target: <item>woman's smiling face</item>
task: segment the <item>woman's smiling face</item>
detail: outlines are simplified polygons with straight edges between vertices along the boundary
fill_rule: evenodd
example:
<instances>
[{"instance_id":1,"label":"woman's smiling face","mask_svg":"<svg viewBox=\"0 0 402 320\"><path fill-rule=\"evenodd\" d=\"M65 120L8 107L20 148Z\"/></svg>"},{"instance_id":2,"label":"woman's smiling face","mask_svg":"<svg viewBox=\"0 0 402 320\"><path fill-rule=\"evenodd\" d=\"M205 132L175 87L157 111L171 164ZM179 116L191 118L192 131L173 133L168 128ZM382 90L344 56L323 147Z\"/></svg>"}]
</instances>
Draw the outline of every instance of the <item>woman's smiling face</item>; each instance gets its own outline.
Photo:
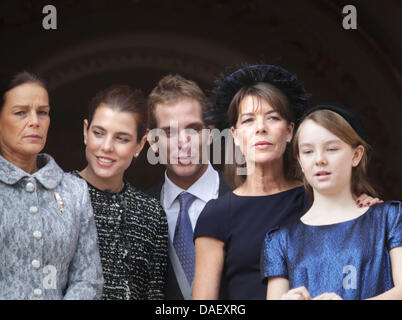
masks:
<instances>
[{"instance_id":1,"label":"woman's smiling face","mask_svg":"<svg viewBox=\"0 0 402 320\"><path fill-rule=\"evenodd\" d=\"M87 119L84 122L84 135L86 142L86 156L90 170L98 177L103 179L118 178L122 178L126 169L129 167L134 157L143 149L145 139L137 140L137 121L135 113L117 111L102 103L96 110L89 128Z\"/></svg>"}]
</instances>

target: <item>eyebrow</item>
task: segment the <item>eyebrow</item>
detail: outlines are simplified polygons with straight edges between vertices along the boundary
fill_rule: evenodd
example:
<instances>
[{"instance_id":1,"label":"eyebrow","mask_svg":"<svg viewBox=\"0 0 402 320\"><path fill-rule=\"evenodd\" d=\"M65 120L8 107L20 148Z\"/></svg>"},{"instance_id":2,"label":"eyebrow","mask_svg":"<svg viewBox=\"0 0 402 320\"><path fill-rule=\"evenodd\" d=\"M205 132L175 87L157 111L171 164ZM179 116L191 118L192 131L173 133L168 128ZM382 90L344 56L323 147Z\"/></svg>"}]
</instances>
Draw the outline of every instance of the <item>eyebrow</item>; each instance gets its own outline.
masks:
<instances>
[{"instance_id":1,"label":"eyebrow","mask_svg":"<svg viewBox=\"0 0 402 320\"><path fill-rule=\"evenodd\" d=\"M254 112L249 112L247 113L242 113L240 114L241 118L243 116L248 116L253 115L256 113ZM273 113L279 113L279 112L275 110L271 110L267 112L266 111L265 115Z\"/></svg>"},{"instance_id":2,"label":"eyebrow","mask_svg":"<svg viewBox=\"0 0 402 320\"><path fill-rule=\"evenodd\" d=\"M105 128L99 125L94 125L93 124L92 129L96 129L94 128L104 131L108 131ZM125 132L121 131L116 133L118 134L116 135L125 135L131 137L132 137L132 134Z\"/></svg>"},{"instance_id":3,"label":"eyebrow","mask_svg":"<svg viewBox=\"0 0 402 320\"><path fill-rule=\"evenodd\" d=\"M204 127L204 124L201 122L194 122L189 124L183 129L190 129L195 127L199 128L200 127ZM166 130L164 131L169 130L172 128L177 129L177 127L175 126L167 126L165 127L161 127L158 129Z\"/></svg>"},{"instance_id":4,"label":"eyebrow","mask_svg":"<svg viewBox=\"0 0 402 320\"><path fill-rule=\"evenodd\" d=\"M204 127L204 124L201 122L194 122L189 124L188 124L185 129L189 128L193 128L195 127L199 128L200 127Z\"/></svg>"},{"instance_id":5,"label":"eyebrow","mask_svg":"<svg viewBox=\"0 0 402 320\"><path fill-rule=\"evenodd\" d=\"M167 126L169 127L165 127L157 128L162 130L165 131L171 130L171 128L175 128L177 127L173 127Z\"/></svg>"},{"instance_id":6,"label":"eyebrow","mask_svg":"<svg viewBox=\"0 0 402 320\"><path fill-rule=\"evenodd\" d=\"M27 105L14 105L13 107L12 105L12 110L20 108L28 108L31 106ZM39 108L50 108L50 106L48 105L43 105L39 106Z\"/></svg>"},{"instance_id":7,"label":"eyebrow","mask_svg":"<svg viewBox=\"0 0 402 320\"><path fill-rule=\"evenodd\" d=\"M327 140L329 141L325 141L324 144L327 145L333 143L340 143L340 140ZM312 146L312 144L310 143L303 143L299 145L301 146L300 147L308 146Z\"/></svg>"}]
</instances>

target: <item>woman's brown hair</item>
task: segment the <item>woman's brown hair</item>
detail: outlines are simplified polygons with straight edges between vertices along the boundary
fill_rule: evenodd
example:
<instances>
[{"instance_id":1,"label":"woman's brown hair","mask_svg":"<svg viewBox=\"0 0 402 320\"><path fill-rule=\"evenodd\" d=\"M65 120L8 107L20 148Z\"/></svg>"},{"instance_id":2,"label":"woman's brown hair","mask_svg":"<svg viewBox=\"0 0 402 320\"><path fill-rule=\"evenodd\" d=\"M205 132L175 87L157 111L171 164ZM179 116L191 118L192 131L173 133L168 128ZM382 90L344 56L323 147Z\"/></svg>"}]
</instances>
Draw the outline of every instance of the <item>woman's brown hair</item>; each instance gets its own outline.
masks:
<instances>
[{"instance_id":1,"label":"woman's brown hair","mask_svg":"<svg viewBox=\"0 0 402 320\"><path fill-rule=\"evenodd\" d=\"M121 112L129 112L135 114L137 129L137 141L140 141L144 136L148 127L148 109L146 100L141 90L137 89L133 89L127 85L113 85L97 93L92 99L89 104L88 123L88 128L89 128L96 110L102 104L114 110Z\"/></svg>"},{"instance_id":2,"label":"woman's brown hair","mask_svg":"<svg viewBox=\"0 0 402 320\"><path fill-rule=\"evenodd\" d=\"M299 155L299 147L298 143L301 130L304 124L307 120L311 120L329 131L353 148L357 147L360 145L364 147L364 152L362 158L357 167L352 167L351 190L354 197L359 196L364 193L372 197L376 197L379 195L370 184L367 177L367 167L369 159L369 153L371 149L367 142L361 137L343 117L335 112L328 110L317 110L307 115L300 124L294 136L292 144L293 153L297 156ZM302 174L300 164L298 167L299 176L303 178L303 183L308 194L313 200L313 189Z\"/></svg>"},{"instance_id":3,"label":"woman's brown hair","mask_svg":"<svg viewBox=\"0 0 402 320\"><path fill-rule=\"evenodd\" d=\"M6 101L6 93L14 88L27 83L34 83L42 87L48 92L47 86L44 79L33 73L28 71L22 71L11 75L6 75L0 79L0 113Z\"/></svg>"}]
</instances>

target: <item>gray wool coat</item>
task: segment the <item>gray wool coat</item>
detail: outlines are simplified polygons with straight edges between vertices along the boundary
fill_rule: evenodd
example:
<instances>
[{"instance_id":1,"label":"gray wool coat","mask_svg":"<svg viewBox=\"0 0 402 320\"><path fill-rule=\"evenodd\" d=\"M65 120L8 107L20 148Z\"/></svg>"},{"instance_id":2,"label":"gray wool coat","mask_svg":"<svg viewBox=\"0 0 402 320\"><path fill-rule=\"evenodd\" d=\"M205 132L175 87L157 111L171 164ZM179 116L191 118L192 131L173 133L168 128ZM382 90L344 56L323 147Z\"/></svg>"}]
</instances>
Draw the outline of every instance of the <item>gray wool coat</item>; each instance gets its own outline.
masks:
<instances>
[{"instance_id":1,"label":"gray wool coat","mask_svg":"<svg viewBox=\"0 0 402 320\"><path fill-rule=\"evenodd\" d=\"M104 282L97 241L97 236L93 213L86 182L62 170L50 155L38 154L38 171L31 175L25 172L0 156L0 299L97 299L101 297Z\"/></svg>"}]
</instances>

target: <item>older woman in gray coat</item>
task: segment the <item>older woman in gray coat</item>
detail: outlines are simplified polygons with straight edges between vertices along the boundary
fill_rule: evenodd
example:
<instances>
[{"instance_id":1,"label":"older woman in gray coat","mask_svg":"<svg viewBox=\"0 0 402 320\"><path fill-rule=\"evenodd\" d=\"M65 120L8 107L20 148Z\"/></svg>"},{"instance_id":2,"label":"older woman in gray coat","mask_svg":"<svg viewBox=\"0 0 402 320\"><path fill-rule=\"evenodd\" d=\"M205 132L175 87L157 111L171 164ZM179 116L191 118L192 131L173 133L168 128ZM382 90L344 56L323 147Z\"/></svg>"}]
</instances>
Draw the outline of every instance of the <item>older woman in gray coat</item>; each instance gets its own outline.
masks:
<instances>
[{"instance_id":1,"label":"older woman in gray coat","mask_svg":"<svg viewBox=\"0 0 402 320\"><path fill-rule=\"evenodd\" d=\"M102 270L97 243L96 229L86 184L83 180L64 172L49 155L39 153L45 145L50 121L48 93L42 80L27 72L22 72L13 77L10 83L0 89L0 107L0 299L95 299L101 297L103 282Z\"/></svg>"}]
</instances>

